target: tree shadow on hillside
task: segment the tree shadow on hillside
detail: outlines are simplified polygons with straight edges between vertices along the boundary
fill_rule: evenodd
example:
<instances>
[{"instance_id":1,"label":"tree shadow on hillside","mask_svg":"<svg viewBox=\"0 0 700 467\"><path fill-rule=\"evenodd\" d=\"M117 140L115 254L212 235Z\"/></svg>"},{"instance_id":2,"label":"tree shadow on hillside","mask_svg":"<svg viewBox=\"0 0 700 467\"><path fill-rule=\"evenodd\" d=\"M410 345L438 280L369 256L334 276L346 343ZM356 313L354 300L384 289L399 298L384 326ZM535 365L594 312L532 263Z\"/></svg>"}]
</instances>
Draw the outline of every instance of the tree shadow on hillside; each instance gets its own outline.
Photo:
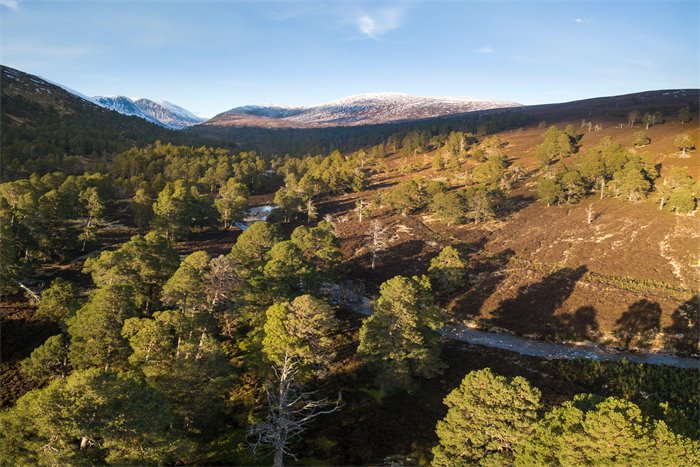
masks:
<instances>
[{"instance_id":1,"label":"tree shadow on hillside","mask_svg":"<svg viewBox=\"0 0 700 467\"><path fill-rule=\"evenodd\" d=\"M595 308L591 306L584 306L579 308L574 313L566 313L559 318L559 326L565 329L567 333L571 335L572 338L579 339L596 340L599 336L599 326L596 319L597 312Z\"/></svg>"},{"instance_id":2,"label":"tree shadow on hillside","mask_svg":"<svg viewBox=\"0 0 700 467\"><path fill-rule=\"evenodd\" d=\"M622 314L620 318L616 321L616 326L614 333L621 341L625 347L629 347L633 343L640 347L649 347L654 337L660 330L661 308L659 304L645 299L642 299L630 305L627 311Z\"/></svg>"},{"instance_id":3,"label":"tree shadow on hillside","mask_svg":"<svg viewBox=\"0 0 700 467\"><path fill-rule=\"evenodd\" d=\"M493 256L483 259L475 264L469 271L470 283L471 287L465 292L454 297L448 307L452 311L456 312L463 311L471 315L479 314L480 309L507 276L503 270L507 267L511 257L515 256L515 252L511 249L506 249ZM487 238L483 237L480 241L475 244L480 250L486 243ZM468 248L461 244L458 248L463 251Z\"/></svg>"},{"instance_id":4,"label":"tree shadow on hillside","mask_svg":"<svg viewBox=\"0 0 700 467\"><path fill-rule=\"evenodd\" d=\"M364 282L369 292L374 293L378 291L380 284L398 275L407 276L426 274L431 253L425 249L425 242L421 240L410 240L396 244L378 252L375 270L369 268L371 261L371 252L367 251L356 257L348 264L354 277Z\"/></svg>"},{"instance_id":5,"label":"tree shadow on hillside","mask_svg":"<svg viewBox=\"0 0 700 467\"><path fill-rule=\"evenodd\" d=\"M669 341L677 351L687 354L697 355L700 350L700 295L695 295L679 306L672 314L672 324L664 328L664 332L669 336Z\"/></svg>"},{"instance_id":6,"label":"tree shadow on hillside","mask_svg":"<svg viewBox=\"0 0 700 467\"><path fill-rule=\"evenodd\" d=\"M494 313L493 323L515 331L528 332L537 331L548 337L553 337L560 333L563 323L555 314L556 310L564 303L572 293L576 284L588 270L586 266L581 266L575 269L564 268L551 273L537 283L524 285L518 291L516 297L503 301ZM582 322L578 325L583 328L592 328L591 317L595 322L595 310L581 310L578 317ZM576 321L576 314L570 319Z\"/></svg>"},{"instance_id":7,"label":"tree shadow on hillside","mask_svg":"<svg viewBox=\"0 0 700 467\"><path fill-rule=\"evenodd\" d=\"M536 201L536 197L529 195L516 195L508 198L507 202L504 204L499 213L499 217L506 217L512 214L522 210L526 208L532 204Z\"/></svg>"},{"instance_id":8,"label":"tree shadow on hillside","mask_svg":"<svg viewBox=\"0 0 700 467\"><path fill-rule=\"evenodd\" d=\"M343 213L347 213L351 216L355 216L354 210L356 206L355 203L361 197L354 197L350 199L333 199L320 201L316 203L317 213L318 214L316 222L320 221L327 215L339 215Z\"/></svg>"}]
</instances>

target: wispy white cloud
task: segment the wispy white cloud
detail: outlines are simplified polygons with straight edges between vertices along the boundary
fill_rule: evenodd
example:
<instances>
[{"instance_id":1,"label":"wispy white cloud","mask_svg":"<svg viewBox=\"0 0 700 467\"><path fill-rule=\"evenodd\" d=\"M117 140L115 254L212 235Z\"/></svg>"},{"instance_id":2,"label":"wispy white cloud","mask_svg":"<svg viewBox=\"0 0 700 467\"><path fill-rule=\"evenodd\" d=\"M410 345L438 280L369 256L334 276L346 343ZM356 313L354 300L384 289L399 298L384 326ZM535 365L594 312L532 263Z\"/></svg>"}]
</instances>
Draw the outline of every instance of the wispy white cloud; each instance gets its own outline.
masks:
<instances>
[{"instance_id":1,"label":"wispy white cloud","mask_svg":"<svg viewBox=\"0 0 700 467\"><path fill-rule=\"evenodd\" d=\"M343 1L338 1L330 3L323 2L306 2L292 1L275 4L275 10L268 13L272 19L282 21L295 20L310 17L318 17L324 19L316 23L326 28L337 29L351 28L360 34L359 38L380 40L388 33L401 27L406 19L407 13L412 7L415 2L395 0L391 2L383 2L363 1L359 2ZM354 41L358 36L348 38Z\"/></svg>"},{"instance_id":2,"label":"wispy white cloud","mask_svg":"<svg viewBox=\"0 0 700 467\"><path fill-rule=\"evenodd\" d=\"M19 5L17 1L18 0L0 0L0 6L2 6L6 7L15 11L19 11Z\"/></svg>"},{"instance_id":3,"label":"wispy white cloud","mask_svg":"<svg viewBox=\"0 0 700 467\"><path fill-rule=\"evenodd\" d=\"M579 18L575 18L574 21L575 23L580 24L586 24L590 23L590 20Z\"/></svg>"},{"instance_id":4,"label":"wispy white cloud","mask_svg":"<svg viewBox=\"0 0 700 467\"><path fill-rule=\"evenodd\" d=\"M482 54L491 54L494 52L494 48L488 45L484 45L474 50L474 52Z\"/></svg>"},{"instance_id":5,"label":"wispy white cloud","mask_svg":"<svg viewBox=\"0 0 700 467\"><path fill-rule=\"evenodd\" d=\"M400 27L403 19L404 13L403 9L398 7L387 7L371 12L362 12L357 15L355 23L359 31L368 37L377 40L383 35Z\"/></svg>"}]
</instances>

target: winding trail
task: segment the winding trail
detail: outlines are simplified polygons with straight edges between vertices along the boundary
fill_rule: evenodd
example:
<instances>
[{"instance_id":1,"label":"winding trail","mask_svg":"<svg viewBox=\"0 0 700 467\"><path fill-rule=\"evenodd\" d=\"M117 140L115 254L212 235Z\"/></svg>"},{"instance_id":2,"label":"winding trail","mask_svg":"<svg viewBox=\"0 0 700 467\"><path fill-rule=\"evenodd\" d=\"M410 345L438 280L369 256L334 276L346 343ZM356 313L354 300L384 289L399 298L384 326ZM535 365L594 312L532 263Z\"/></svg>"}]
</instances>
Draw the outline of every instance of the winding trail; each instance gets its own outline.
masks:
<instances>
[{"instance_id":1,"label":"winding trail","mask_svg":"<svg viewBox=\"0 0 700 467\"><path fill-rule=\"evenodd\" d=\"M575 359L582 358L600 361L618 361L625 359L634 363L639 363L670 366L689 369L700 369L700 359L673 356L664 354L623 352L595 345L581 345L549 343L512 335L473 329L461 324L448 324L438 331L444 337L453 340L465 342L469 344L505 350L524 355L550 359ZM367 297L362 297L358 300L342 303L354 312L368 316L372 314L371 300Z\"/></svg>"}]
</instances>

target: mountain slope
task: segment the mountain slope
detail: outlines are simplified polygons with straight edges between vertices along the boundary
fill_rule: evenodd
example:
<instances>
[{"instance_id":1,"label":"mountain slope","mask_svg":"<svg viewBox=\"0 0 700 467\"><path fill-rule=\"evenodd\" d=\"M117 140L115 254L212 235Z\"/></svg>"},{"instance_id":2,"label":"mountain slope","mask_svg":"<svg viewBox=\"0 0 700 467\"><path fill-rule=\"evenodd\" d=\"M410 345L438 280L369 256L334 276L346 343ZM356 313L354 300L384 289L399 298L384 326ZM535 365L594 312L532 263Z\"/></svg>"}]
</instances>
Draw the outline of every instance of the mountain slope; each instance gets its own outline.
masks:
<instances>
[{"instance_id":1,"label":"mountain slope","mask_svg":"<svg viewBox=\"0 0 700 467\"><path fill-rule=\"evenodd\" d=\"M520 107L518 103L476 99L465 97L422 97L396 93L379 93L352 96L312 107L262 106L251 105L235 108L220 114L203 124L211 126L248 126L304 128L334 126L350 126L415 120L492 109Z\"/></svg>"},{"instance_id":2,"label":"mountain slope","mask_svg":"<svg viewBox=\"0 0 700 467\"><path fill-rule=\"evenodd\" d=\"M3 177L10 177L28 170L42 170L40 160L49 156L55 159L63 159L65 155L113 154L137 144L149 143L158 139L163 141L172 140L175 133L142 119L123 115L101 107L39 77L0 65L1 124L2 130L0 139L3 163ZM21 168L30 160L34 160L32 167Z\"/></svg>"},{"instance_id":3,"label":"mountain slope","mask_svg":"<svg viewBox=\"0 0 700 467\"><path fill-rule=\"evenodd\" d=\"M167 128L176 129L182 129L203 122L205 119L196 116L185 109L174 104L164 101L156 101L143 98L135 100L133 100L125 96L96 96L92 98L98 105L125 115L136 116Z\"/></svg>"},{"instance_id":4,"label":"mountain slope","mask_svg":"<svg viewBox=\"0 0 700 467\"><path fill-rule=\"evenodd\" d=\"M197 116L185 109L169 102L160 100L152 100L141 98L134 102L143 113L152 118L164 126L178 129L187 127L204 122L206 119Z\"/></svg>"},{"instance_id":5,"label":"mountain slope","mask_svg":"<svg viewBox=\"0 0 700 467\"><path fill-rule=\"evenodd\" d=\"M130 98L123 96L96 96L92 98L100 106L125 115L134 116L148 120L153 123L158 124L156 120L143 112Z\"/></svg>"}]
</instances>

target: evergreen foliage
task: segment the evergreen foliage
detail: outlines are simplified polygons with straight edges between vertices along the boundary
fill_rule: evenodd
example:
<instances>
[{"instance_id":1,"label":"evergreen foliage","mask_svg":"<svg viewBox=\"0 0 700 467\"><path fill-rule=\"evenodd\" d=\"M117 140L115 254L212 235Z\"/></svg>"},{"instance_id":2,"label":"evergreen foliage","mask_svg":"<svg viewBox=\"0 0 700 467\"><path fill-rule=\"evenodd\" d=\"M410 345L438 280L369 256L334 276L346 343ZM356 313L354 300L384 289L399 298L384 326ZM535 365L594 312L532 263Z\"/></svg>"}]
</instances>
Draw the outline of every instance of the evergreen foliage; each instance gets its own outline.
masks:
<instances>
[{"instance_id":1,"label":"evergreen foliage","mask_svg":"<svg viewBox=\"0 0 700 467\"><path fill-rule=\"evenodd\" d=\"M120 369L125 367L129 352L127 342L121 337L121 329L126 319L136 316L137 312L133 299L133 294L128 286L112 285L96 290L88 302L71 317L66 320L70 343L68 354L71 365L77 369L85 369L93 367L109 369Z\"/></svg>"},{"instance_id":2,"label":"evergreen foliage","mask_svg":"<svg viewBox=\"0 0 700 467\"><path fill-rule=\"evenodd\" d=\"M264 326L265 336L263 340L263 349L267 357L276 367L283 364L285 357L292 358L300 364L304 373L310 373L316 375L323 375L327 372L336 355L335 346L335 337L339 324L331 307L325 302L310 295L302 295L289 302L284 302L272 305L267 311L267 319Z\"/></svg>"},{"instance_id":3,"label":"evergreen foliage","mask_svg":"<svg viewBox=\"0 0 700 467\"><path fill-rule=\"evenodd\" d=\"M360 333L360 343L357 354L378 368L378 381L382 390L387 391L395 389L410 389L413 385L415 376L429 378L440 373L443 367L440 357L439 336L434 332L442 326L444 321L441 310L434 305L429 281L426 276L408 278L398 275L380 286L380 297L375 304L373 314L364 321Z\"/></svg>"},{"instance_id":4,"label":"evergreen foliage","mask_svg":"<svg viewBox=\"0 0 700 467\"><path fill-rule=\"evenodd\" d=\"M172 427L173 417L167 401L135 372L117 373L94 368L75 372L65 379L56 379L43 389L31 391L18 400L14 408L0 414L0 456L4 463L17 465L38 464L43 465L134 464L138 465L170 463L185 453L178 450L182 437Z\"/></svg>"},{"instance_id":5,"label":"evergreen foliage","mask_svg":"<svg viewBox=\"0 0 700 467\"><path fill-rule=\"evenodd\" d=\"M513 462L515 452L524 445L535 428L540 408L540 390L532 387L523 377L507 378L493 374L489 368L474 371L465 376L460 385L443 400L448 409L446 417L437 423L436 432L440 443L433 449L433 465L446 467L474 465L505 465Z\"/></svg>"},{"instance_id":6,"label":"evergreen foliage","mask_svg":"<svg viewBox=\"0 0 700 467\"><path fill-rule=\"evenodd\" d=\"M64 335L56 335L49 338L40 346L35 349L28 358L22 361L22 367L25 372L37 380L41 381L58 377L64 378L70 373L70 365L68 359L68 346Z\"/></svg>"},{"instance_id":7,"label":"evergreen foliage","mask_svg":"<svg viewBox=\"0 0 700 467\"><path fill-rule=\"evenodd\" d=\"M60 278L55 278L51 283L50 287L41 293L41 298L36 313L40 316L53 321L58 321L73 314L79 308L80 304L77 295L77 289L71 282Z\"/></svg>"},{"instance_id":8,"label":"evergreen foliage","mask_svg":"<svg viewBox=\"0 0 700 467\"><path fill-rule=\"evenodd\" d=\"M686 466L697 465L700 461L700 443L673 433L663 421L655 421L645 418L638 406L628 401L611 397L604 400L588 395L581 395L551 411L539 422L533 435L516 454L516 465L645 465L671 465Z\"/></svg>"},{"instance_id":9,"label":"evergreen foliage","mask_svg":"<svg viewBox=\"0 0 700 467\"><path fill-rule=\"evenodd\" d=\"M458 250L451 246L447 246L441 250L437 257L432 259L428 270L429 276L436 289L448 293L453 292L463 285L466 277L466 270L467 264Z\"/></svg>"},{"instance_id":10,"label":"evergreen foliage","mask_svg":"<svg viewBox=\"0 0 700 467\"><path fill-rule=\"evenodd\" d=\"M170 245L165 238L156 232L151 232L143 236L138 235L133 237L116 251L103 251L99 257L87 259L84 264L83 273L90 273L93 281L97 287L106 287L110 285L118 285L126 287L132 295L134 303L139 309L150 310L159 304L162 287L177 268L179 255Z\"/></svg>"}]
</instances>

